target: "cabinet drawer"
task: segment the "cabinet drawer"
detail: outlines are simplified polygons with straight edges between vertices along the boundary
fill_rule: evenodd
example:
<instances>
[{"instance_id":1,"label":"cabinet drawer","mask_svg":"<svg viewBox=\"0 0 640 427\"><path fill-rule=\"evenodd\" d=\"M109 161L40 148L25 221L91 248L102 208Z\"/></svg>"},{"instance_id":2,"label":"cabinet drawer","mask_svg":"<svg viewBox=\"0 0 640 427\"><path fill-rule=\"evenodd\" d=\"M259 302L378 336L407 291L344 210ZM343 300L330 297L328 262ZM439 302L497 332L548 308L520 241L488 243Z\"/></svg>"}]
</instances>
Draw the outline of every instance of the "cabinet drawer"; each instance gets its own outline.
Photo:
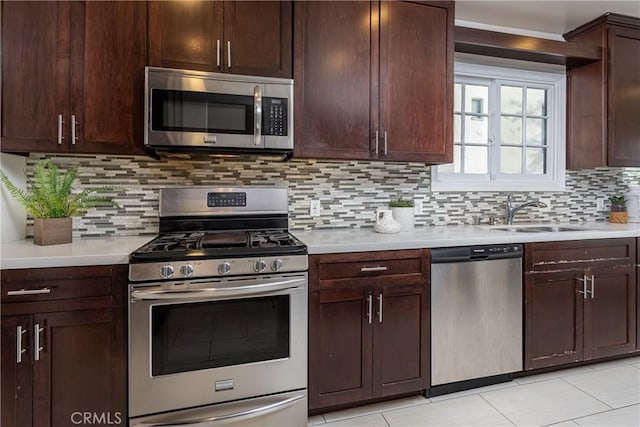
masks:
<instances>
[{"instance_id":1,"label":"cabinet drawer","mask_svg":"<svg viewBox=\"0 0 640 427\"><path fill-rule=\"evenodd\" d=\"M17 302L30 302L92 297L111 296L114 273L114 266L93 266L91 267L71 267L9 270L2 271L1 284L1 300L2 304Z\"/></svg>"},{"instance_id":2,"label":"cabinet drawer","mask_svg":"<svg viewBox=\"0 0 640 427\"><path fill-rule=\"evenodd\" d=\"M331 279L337 279L367 277L374 276L404 274L421 273L421 259L417 256L416 258L400 259L372 260L365 260L352 262L324 263L320 265L320 280Z\"/></svg>"},{"instance_id":3,"label":"cabinet drawer","mask_svg":"<svg viewBox=\"0 0 640 427\"><path fill-rule=\"evenodd\" d=\"M352 279L383 278L387 276L420 276L428 278L429 272L429 250L401 250L397 251L366 252L322 255L315 255L310 257L310 283L312 289L332 287L337 283L345 279Z\"/></svg>"},{"instance_id":4,"label":"cabinet drawer","mask_svg":"<svg viewBox=\"0 0 640 427\"><path fill-rule=\"evenodd\" d=\"M525 256L527 260L527 265L536 271L561 270L575 268L581 269L595 267L601 267L632 264L635 256L634 238L629 239L611 239L533 243L525 246Z\"/></svg>"}]
</instances>

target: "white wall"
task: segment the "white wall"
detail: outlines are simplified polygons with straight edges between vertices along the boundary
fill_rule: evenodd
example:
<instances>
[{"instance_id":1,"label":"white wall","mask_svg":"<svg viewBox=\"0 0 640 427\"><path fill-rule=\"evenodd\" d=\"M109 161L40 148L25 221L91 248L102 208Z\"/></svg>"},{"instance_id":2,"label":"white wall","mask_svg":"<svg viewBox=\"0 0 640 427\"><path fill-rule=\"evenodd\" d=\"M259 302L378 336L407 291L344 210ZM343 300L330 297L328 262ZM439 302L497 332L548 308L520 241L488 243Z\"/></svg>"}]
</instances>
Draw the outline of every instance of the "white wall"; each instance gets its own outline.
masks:
<instances>
[{"instance_id":1,"label":"white wall","mask_svg":"<svg viewBox=\"0 0 640 427\"><path fill-rule=\"evenodd\" d=\"M15 200L4 186L0 184L0 222L1 226L0 233L0 241L1 243L24 239L26 231L26 213L20 204ZM0 153L0 168L18 188L26 189L26 180L25 176L26 164L26 158L19 156L4 153Z\"/></svg>"}]
</instances>

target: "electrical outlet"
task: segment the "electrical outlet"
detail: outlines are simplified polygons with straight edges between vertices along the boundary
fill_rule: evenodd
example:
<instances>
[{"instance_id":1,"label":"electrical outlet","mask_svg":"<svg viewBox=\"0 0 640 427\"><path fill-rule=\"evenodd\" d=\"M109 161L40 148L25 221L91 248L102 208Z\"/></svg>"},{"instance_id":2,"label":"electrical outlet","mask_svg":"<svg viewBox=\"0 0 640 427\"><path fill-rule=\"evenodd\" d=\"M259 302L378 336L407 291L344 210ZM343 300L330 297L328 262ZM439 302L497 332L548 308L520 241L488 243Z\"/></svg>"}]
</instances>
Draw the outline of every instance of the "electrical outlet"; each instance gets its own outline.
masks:
<instances>
[{"instance_id":1,"label":"electrical outlet","mask_svg":"<svg viewBox=\"0 0 640 427\"><path fill-rule=\"evenodd\" d=\"M414 200L414 213L419 215L423 213L423 200Z\"/></svg>"},{"instance_id":2,"label":"electrical outlet","mask_svg":"<svg viewBox=\"0 0 640 427\"><path fill-rule=\"evenodd\" d=\"M542 208L540 208L540 211L547 212L551 211L551 207L552 203L551 202L551 198L545 197L547 198L542 198L538 199L543 203L546 204L546 207Z\"/></svg>"},{"instance_id":3,"label":"electrical outlet","mask_svg":"<svg viewBox=\"0 0 640 427\"><path fill-rule=\"evenodd\" d=\"M319 200L313 200L310 202L310 206L309 213L311 217L316 217L320 216L321 205Z\"/></svg>"},{"instance_id":4,"label":"electrical outlet","mask_svg":"<svg viewBox=\"0 0 640 427\"><path fill-rule=\"evenodd\" d=\"M600 197L596 199L596 208L597 212L601 212L605 211L605 203L606 199L601 197Z\"/></svg>"}]
</instances>

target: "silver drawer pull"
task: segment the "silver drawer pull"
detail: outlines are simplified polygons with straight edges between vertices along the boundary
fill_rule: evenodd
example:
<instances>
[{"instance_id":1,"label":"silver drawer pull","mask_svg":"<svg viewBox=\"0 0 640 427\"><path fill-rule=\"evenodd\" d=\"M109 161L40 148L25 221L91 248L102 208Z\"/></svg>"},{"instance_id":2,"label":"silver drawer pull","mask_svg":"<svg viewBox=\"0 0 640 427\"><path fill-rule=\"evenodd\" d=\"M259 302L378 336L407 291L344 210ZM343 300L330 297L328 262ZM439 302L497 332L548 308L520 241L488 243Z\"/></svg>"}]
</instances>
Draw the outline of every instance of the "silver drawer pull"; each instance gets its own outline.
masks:
<instances>
[{"instance_id":1,"label":"silver drawer pull","mask_svg":"<svg viewBox=\"0 0 640 427\"><path fill-rule=\"evenodd\" d=\"M373 298L372 294L369 294L367 298L368 304L368 311L367 316L368 320L368 324L371 324L372 322L372 317L373 305L372 307L373 302Z\"/></svg>"},{"instance_id":2,"label":"silver drawer pull","mask_svg":"<svg viewBox=\"0 0 640 427\"><path fill-rule=\"evenodd\" d=\"M36 289L24 289L24 288L20 290L10 291L7 292L7 296L31 295L46 294L52 293L50 292L52 291L48 288Z\"/></svg>"},{"instance_id":3,"label":"silver drawer pull","mask_svg":"<svg viewBox=\"0 0 640 427\"><path fill-rule=\"evenodd\" d=\"M361 267L361 272L369 272L386 271L388 268L385 266L376 266L374 267Z\"/></svg>"}]
</instances>

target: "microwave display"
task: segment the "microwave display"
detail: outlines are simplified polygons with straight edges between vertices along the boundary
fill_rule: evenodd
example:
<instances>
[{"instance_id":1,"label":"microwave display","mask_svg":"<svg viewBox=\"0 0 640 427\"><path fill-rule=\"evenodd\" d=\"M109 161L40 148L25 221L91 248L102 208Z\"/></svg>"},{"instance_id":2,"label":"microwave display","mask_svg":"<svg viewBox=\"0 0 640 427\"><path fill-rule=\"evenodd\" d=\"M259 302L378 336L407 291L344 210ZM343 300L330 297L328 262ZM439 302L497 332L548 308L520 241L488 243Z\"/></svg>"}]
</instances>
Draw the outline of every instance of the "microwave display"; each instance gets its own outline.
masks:
<instances>
[{"instance_id":1,"label":"microwave display","mask_svg":"<svg viewBox=\"0 0 640 427\"><path fill-rule=\"evenodd\" d=\"M157 131L196 132L211 134L222 133L227 134L254 135L254 97L250 96L160 89L153 89L151 98L152 110L151 118L152 130ZM263 135L287 136L288 122L288 107L286 98L279 98L263 97L262 130Z\"/></svg>"}]
</instances>

